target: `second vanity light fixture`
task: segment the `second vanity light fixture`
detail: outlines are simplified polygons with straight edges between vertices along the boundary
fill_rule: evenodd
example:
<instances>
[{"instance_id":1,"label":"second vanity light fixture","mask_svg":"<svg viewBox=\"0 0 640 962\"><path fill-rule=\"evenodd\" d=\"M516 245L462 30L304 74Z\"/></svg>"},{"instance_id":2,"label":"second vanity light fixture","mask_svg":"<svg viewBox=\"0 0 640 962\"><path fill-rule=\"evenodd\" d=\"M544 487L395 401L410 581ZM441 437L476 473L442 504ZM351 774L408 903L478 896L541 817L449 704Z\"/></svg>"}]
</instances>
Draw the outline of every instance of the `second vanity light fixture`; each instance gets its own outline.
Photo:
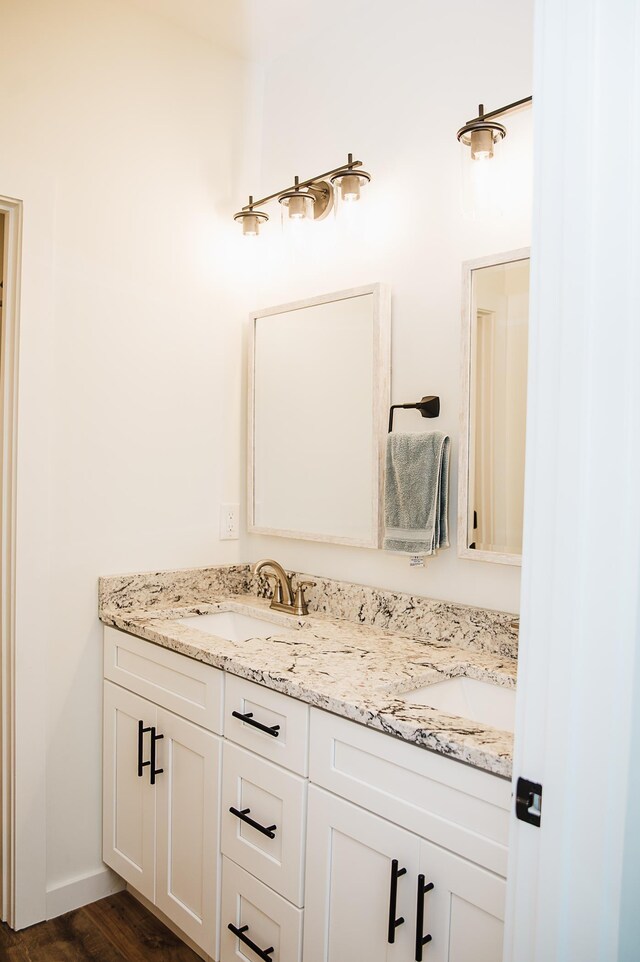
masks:
<instances>
[{"instance_id":1,"label":"second vanity light fixture","mask_svg":"<svg viewBox=\"0 0 640 962\"><path fill-rule=\"evenodd\" d=\"M494 146L506 138L507 130L505 126L494 119L533 101L531 96L522 99L492 111L485 113L483 104L479 105L477 117L467 122L457 133L457 139L464 145L471 148L471 159L476 160L483 160L490 159L494 154Z\"/></svg>"},{"instance_id":2,"label":"second vanity light fixture","mask_svg":"<svg viewBox=\"0 0 640 962\"><path fill-rule=\"evenodd\" d=\"M252 195L249 196L249 203L234 215L234 221L241 222L244 236L258 236L261 223L269 221L269 215L258 208L263 205L277 198L285 215L291 220L319 220L325 217L334 205L337 195L341 202L351 203L360 200L360 188L371 180L371 175L362 169L362 161L354 160L350 152L347 163L301 182L296 175L294 184L255 201Z\"/></svg>"}]
</instances>

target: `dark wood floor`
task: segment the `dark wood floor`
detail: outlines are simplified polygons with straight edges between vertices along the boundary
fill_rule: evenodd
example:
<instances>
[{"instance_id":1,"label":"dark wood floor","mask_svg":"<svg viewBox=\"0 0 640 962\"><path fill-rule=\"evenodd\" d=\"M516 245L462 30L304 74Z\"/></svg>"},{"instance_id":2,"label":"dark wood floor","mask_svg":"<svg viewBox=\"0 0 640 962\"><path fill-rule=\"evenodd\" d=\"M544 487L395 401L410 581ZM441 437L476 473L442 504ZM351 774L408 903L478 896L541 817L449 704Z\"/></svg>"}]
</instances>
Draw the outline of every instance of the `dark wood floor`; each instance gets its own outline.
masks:
<instances>
[{"instance_id":1,"label":"dark wood floor","mask_svg":"<svg viewBox=\"0 0 640 962\"><path fill-rule=\"evenodd\" d=\"M128 893L121 892L50 921L42 923L16 933L0 923L0 962L201 962L198 956L186 946Z\"/></svg>"}]
</instances>

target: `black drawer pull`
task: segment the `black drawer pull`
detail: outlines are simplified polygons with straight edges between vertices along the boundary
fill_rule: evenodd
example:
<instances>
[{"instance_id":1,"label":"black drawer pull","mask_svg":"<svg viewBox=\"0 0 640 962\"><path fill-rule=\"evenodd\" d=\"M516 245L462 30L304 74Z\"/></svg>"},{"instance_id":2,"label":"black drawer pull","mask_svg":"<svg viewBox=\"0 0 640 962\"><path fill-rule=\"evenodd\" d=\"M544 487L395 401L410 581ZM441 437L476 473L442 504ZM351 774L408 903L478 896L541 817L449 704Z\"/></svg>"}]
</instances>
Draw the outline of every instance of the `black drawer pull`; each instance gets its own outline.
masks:
<instances>
[{"instance_id":1,"label":"black drawer pull","mask_svg":"<svg viewBox=\"0 0 640 962\"><path fill-rule=\"evenodd\" d=\"M164 734L156 734L156 730L155 726L151 726L151 749L150 772L150 784L155 786L155 776L164 772L163 768L156 769L156 742L164 738Z\"/></svg>"},{"instance_id":2,"label":"black drawer pull","mask_svg":"<svg viewBox=\"0 0 640 962\"><path fill-rule=\"evenodd\" d=\"M251 810L250 807L240 811L233 807L230 807L229 812L235 816L269 838L274 839L277 826L273 825L266 827L248 817Z\"/></svg>"},{"instance_id":3,"label":"black drawer pull","mask_svg":"<svg viewBox=\"0 0 640 962\"><path fill-rule=\"evenodd\" d=\"M244 933L249 930L249 925L244 925L239 928L229 922L228 928L237 938L245 944L264 962L273 962L271 955L274 951L274 947L270 947L264 950L259 947L250 939Z\"/></svg>"},{"instance_id":4,"label":"black drawer pull","mask_svg":"<svg viewBox=\"0 0 640 962\"><path fill-rule=\"evenodd\" d=\"M143 777L143 768L151 765L151 761L143 761L143 746L144 734L151 731L151 727L144 727L144 722L141 720L138 721L138 747L137 770L138 777Z\"/></svg>"},{"instance_id":5,"label":"black drawer pull","mask_svg":"<svg viewBox=\"0 0 640 962\"><path fill-rule=\"evenodd\" d=\"M424 895L434 888L434 884L430 882L425 884L425 875L418 875L417 898L416 934L415 953L415 958L416 962L422 962L423 956L423 946L430 942L432 938L431 934L423 935L424 921Z\"/></svg>"},{"instance_id":6,"label":"black drawer pull","mask_svg":"<svg viewBox=\"0 0 640 962\"><path fill-rule=\"evenodd\" d=\"M406 921L404 917L396 918L397 884L398 878L406 874L406 868L398 869L398 859L393 859L391 865L390 897L389 902L388 933L388 944L394 944L395 940L395 929Z\"/></svg>"},{"instance_id":7,"label":"black drawer pull","mask_svg":"<svg viewBox=\"0 0 640 962\"><path fill-rule=\"evenodd\" d=\"M279 733L280 725L267 726L253 719L253 712L241 713L237 711L233 711L232 716L244 722L249 725L258 729L274 737L278 737Z\"/></svg>"}]
</instances>

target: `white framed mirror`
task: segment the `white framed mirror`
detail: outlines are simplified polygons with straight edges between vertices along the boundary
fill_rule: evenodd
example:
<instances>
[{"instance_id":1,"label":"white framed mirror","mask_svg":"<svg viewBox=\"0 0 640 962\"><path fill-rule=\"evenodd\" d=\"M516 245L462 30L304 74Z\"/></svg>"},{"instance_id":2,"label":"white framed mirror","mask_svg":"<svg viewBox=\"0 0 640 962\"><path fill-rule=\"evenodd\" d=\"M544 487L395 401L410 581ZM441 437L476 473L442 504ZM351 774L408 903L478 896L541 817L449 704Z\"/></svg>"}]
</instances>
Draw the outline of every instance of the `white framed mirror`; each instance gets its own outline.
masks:
<instances>
[{"instance_id":1,"label":"white framed mirror","mask_svg":"<svg viewBox=\"0 0 640 962\"><path fill-rule=\"evenodd\" d=\"M253 312L250 316L248 424L248 531L254 533L379 548L382 534L383 458L390 389L390 290L383 285L374 284Z\"/></svg>"},{"instance_id":2,"label":"white framed mirror","mask_svg":"<svg viewBox=\"0 0 640 962\"><path fill-rule=\"evenodd\" d=\"M463 263L462 344L462 396L459 464L458 555L467 559L521 565L523 513L527 387L530 250L526 248Z\"/></svg>"}]
</instances>

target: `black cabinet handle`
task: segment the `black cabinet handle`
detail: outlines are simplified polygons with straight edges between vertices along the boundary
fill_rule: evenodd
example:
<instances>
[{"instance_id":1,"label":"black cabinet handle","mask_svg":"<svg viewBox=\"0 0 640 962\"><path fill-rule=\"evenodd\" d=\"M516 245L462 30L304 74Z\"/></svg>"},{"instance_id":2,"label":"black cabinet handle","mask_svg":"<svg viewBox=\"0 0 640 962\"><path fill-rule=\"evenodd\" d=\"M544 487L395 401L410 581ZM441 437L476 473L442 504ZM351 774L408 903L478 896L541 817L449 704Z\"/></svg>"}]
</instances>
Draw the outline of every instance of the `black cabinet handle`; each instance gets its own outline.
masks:
<instances>
[{"instance_id":1,"label":"black cabinet handle","mask_svg":"<svg viewBox=\"0 0 640 962\"><path fill-rule=\"evenodd\" d=\"M151 748L150 771L150 784L155 786L155 776L164 772L163 768L156 769L156 742L164 738L164 734L156 734L156 729L153 725L150 730L151 732Z\"/></svg>"},{"instance_id":2,"label":"black cabinet handle","mask_svg":"<svg viewBox=\"0 0 640 962\"><path fill-rule=\"evenodd\" d=\"M232 716L244 722L249 725L258 729L274 737L278 737L279 733L280 725L267 726L255 720L252 712L242 713L233 710Z\"/></svg>"},{"instance_id":3,"label":"black cabinet handle","mask_svg":"<svg viewBox=\"0 0 640 962\"><path fill-rule=\"evenodd\" d=\"M395 929L406 921L404 917L396 918L397 884L398 878L406 874L406 868L398 869L398 859L393 859L391 865L390 897L389 902L388 933L388 944L394 944L395 940Z\"/></svg>"},{"instance_id":4,"label":"black cabinet handle","mask_svg":"<svg viewBox=\"0 0 640 962\"><path fill-rule=\"evenodd\" d=\"M434 884L430 882L425 884L425 875L418 875L417 898L416 929L415 958L416 962L422 962L423 956L423 946L432 940L431 934L423 935L424 921L424 895L434 888Z\"/></svg>"},{"instance_id":5,"label":"black cabinet handle","mask_svg":"<svg viewBox=\"0 0 640 962\"><path fill-rule=\"evenodd\" d=\"M140 719L138 722L138 751L137 768L138 777L143 777L143 768L151 765L151 761L143 761L143 746L144 734L151 731L151 727L144 727L144 722Z\"/></svg>"},{"instance_id":6,"label":"black cabinet handle","mask_svg":"<svg viewBox=\"0 0 640 962\"><path fill-rule=\"evenodd\" d=\"M270 947L264 950L259 947L249 938L244 934L249 928L248 924L239 928L229 922L228 928L236 937L246 945L264 962L273 962L271 955L274 951L274 947Z\"/></svg>"},{"instance_id":7,"label":"black cabinet handle","mask_svg":"<svg viewBox=\"0 0 640 962\"><path fill-rule=\"evenodd\" d=\"M255 829L269 838L274 839L277 826L273 825L266 827L248 817L251 809L247 808L240 811L234 807L230 807L229 812L242 821L248 824Z\"/></svg>"}]
</instances>

